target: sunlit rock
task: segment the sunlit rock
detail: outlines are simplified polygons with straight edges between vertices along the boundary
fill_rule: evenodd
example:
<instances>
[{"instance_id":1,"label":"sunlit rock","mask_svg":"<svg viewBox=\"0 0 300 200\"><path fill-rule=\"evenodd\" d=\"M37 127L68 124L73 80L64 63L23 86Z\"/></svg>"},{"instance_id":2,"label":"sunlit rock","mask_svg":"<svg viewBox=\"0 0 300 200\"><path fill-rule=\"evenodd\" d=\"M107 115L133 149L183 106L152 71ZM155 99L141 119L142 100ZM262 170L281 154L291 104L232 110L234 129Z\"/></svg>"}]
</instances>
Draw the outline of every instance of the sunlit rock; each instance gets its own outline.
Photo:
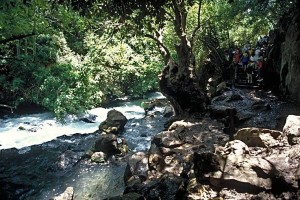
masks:
<instances>
[{"instance_id":1,"label":"sunlit rock","mask_svg":"<svg viewBox=\"0 0 300 200\"><path fill-rule=\"evenodd\" d=\"M238 131L234 137L236 140L240 140L244 142L247 146L252 147L264 147L264 148L281 145L279 144L283 142L282 141L282 132L274 130L257 128L245 128L238 130Z\"/></svg>"},{"instance_id":2,"label":"sunlit rock","mask_svg":"<svg viewBox=\"0 0 300 200\"><path fill-rule=\"evenodd\" d=\"M155 143L152 143L150 148L149 151L148 163L150 171L151 170L162 171L164 169L165 165L165 162L162 153L159 148Z\"/></svg>"},{"instance_id":3,"label":"sunlit rock","mask_svg":"<svg viewBox=\"0 0 300 200\"><path fill-rule=\"evenodd\" d=\"M53 200L73 200L74 198L74 191L73 187L67 187L65 191L61 194L58 196L53 198Z\"/></svg>"},{"instance_id":4,"label":"sunlit rock","mask_svg":"<svg viewBox=\"0 0 300 200\"><path fill-rule=\"evenodd\" d=\"M102 163L104 163L105 162L107 157L106 156L103 152L96 152L92 154L91 158L91 162Z\"/></svg>"},{"instance_id":5,"label":"sunlit rock","mask_svg":"<svg viewBox=\"0 0 300 200\"><path fill-rule=\"evenodd\" d=\"M253 194L257 194L263 191L272 191L280 193L284 191L289 191L294 189L285 179L281 171L277 169L275 165L265 158L250 155L246 145L236 141L232 141L227 143L224 148L220 148L216 154L208 153L196 154L194 161L195 163L194 168L196 177L199 182L204 181L208 181L215 186L224 188L233 189L238 192L243 193L245 192Z\"/></svg>"},{"instance_id":6,"label":"sunlit rock","mask_svg":"<svg viewBox=\"0 0 300 200\"><path fill-rule=\"evenodd\" d=\"M290 115L289 115L286 120L286 122L283 129L283 133L287 135L289 143L293 145L295 144L299 144L300 142L300 116Z\"/></svg>"}]
</instances>

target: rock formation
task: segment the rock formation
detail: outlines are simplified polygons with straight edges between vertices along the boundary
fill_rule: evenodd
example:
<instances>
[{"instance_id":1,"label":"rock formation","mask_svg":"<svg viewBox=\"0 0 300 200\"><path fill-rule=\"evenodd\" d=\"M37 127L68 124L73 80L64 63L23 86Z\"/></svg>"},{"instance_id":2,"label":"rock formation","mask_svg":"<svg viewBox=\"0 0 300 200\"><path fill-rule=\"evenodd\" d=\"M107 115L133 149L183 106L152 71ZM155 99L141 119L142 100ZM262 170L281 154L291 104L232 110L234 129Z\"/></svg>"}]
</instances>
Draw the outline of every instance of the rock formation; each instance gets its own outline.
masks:
<instances>
[{"instance_id":1,"label":"rock formation","mask_svg":"<svg viewBox=\"0 0 300 200\"><path fill-rule=\"evenodd\" d=\"M292 99L300 102L300 61L299 57L300 47L300 9L299 3L296 3L293 9L282 18L279 22L276 29L270 33L270 46L268 50L268 58L264 72L264 77L266 86L275 89L279 89L281 93L288 95Z\"/></svg>"}]
</instances>

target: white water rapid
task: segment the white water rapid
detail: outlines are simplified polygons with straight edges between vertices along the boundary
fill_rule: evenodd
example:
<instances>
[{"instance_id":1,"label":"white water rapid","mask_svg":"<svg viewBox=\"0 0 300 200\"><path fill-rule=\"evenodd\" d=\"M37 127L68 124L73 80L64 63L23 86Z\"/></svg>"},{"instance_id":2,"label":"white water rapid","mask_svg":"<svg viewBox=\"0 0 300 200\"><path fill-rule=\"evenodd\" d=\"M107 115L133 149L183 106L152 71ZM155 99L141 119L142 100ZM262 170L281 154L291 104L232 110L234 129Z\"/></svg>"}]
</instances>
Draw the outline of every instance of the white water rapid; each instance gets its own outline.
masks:
<instances>
[{"instance_id":1,"label":"white water rapid","mask_svg":"<svg viewBox=\"0 0 300 200\"><path fill-rule=\"evenodd\" d=\"M87 123L83 121L76 117L69 116L64 124L58 122L52 113L44 113L23 115L16 117L12 118L0 119L0 149L16 148L18 149L50 141L60 136L65 135L71 135L77 133L84 134L91 133L97 130L100 123L106 119L107 113L110 109L115 109L121 112L130 120L135 119L139 119L143 118L145 113L143 108L139 105L143 100L137 100L130 102L123 102L122 104L112 108L107 109L105 108L97 108L87 111L87 115L91 116L92 115L97 116L94 120L95 123ZM164 98L161 93L155 92L157 93L152 93L145 98L149 99L155 99ZM132 131L129 127L128 132ZM133 124L136 125L137 123Z\"/></svg>"}]
</instances>

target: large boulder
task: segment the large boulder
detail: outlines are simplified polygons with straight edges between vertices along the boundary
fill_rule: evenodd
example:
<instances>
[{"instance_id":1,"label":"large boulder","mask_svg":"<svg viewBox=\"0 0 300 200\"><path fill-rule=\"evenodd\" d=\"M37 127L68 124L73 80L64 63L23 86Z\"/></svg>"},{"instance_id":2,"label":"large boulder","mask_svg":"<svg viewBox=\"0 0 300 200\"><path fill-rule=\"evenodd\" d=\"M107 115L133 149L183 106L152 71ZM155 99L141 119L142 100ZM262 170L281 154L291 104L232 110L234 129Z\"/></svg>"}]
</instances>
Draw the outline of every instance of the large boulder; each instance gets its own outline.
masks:
<instances>
[{"instance_id":1,"label":"large boulder","mask_svg":"<svg viewBox=\"0 0 300 200\"><path fill-rule=\"evenodd\" d=\"M113 155L119 154L123 154L123 155L128 152L128 147L124 139L119 138L118 139L116 135L112 134L102 134L95 142L94 146L92 150L94 152L102 152L105 154L109 157Z\"/></svg>"},{"instance_id":2,"label":"large boulder","mask_svg":"<svg viewBox=\"0 0 300 200\"><path fill-rule=\"evenodd\" d=\"M107 133L117 134L121 132L124 128L124 127L128 120L127 119L122 113L118 111L113 109L114 110L110 110L107 114L107 119L100 124L99 126L99 130L104 132Z\"/></svg>"},{"instance_id":3,"label":"large boulder","mask_svg":"<svg viewBox=\"0 0 300 200\"><path fill-rule=\"evenodd\" d=\"M252 128L243 128L237 131L236 135L233 137L237 140L240 140L250 147L262 147L267 148L265 147L279 146L283 141L281 140L282 132L274 130L258 128Z\"/></svg>"},{"instance_id":4,"label":"large boulder","mask_svg":"<svg viewBox=\"0 0 300 200\"><path fill-rule=\"evenodd\" d=\"M300 142L300 116L290 115L289 115L286 120L286 122L283 129L283 133L287 135L289 143L293 145L295 144L299 144Z\"/></svg>"},{"instance_id":5,"label":"large boulder","mask_svg":"<svg viewBox=\"0 0 300 200\"><path fill-rule=\"evenodd\" d=\"M133 182L136 182L135 179L141 179L138 181L142 182L147 176L147 171L149 170L148 165L148 159L145 153L141 152L137 152L129 157L128 160L126 168L124 174L124 181L125 185L132 185Z\"/></svg>"},{"instance_id":6,"label":"large boulder","mask_svg":"<svg viewBox=\"0 0 300 200\"><path fill-rule=\"evenodd\" d=\"M300 67L299 53L300 49L300 23L299 25L300 17L300 7L299 2L296 1L295 6L291 8L290 12L288 12L282 17L274 31L270 32L270 39L269 43L271 44L268 50L268 59L266 65L267 67L263 68L264 81L264 85L268 87L272 88L276 90L280 89L280 94L285 94L290 96L290 98L300 102L300 75L299 71Z\"/></svg>"},{"instance_id":7,"label":"large boulder","mask_svg":"<svg viewBox=\"0 0 300 200\"><path fill-rule=\"evenodd\" d=\"M285 179L281 171L277 169L275 164L268 160L260 156L256 156L250 155L247 145L240 141L232 141L226 144L225 148L219 148L216 154L212 153L208 153L196 154L194 167L195 173L199 181L209 181L211 185L218 187L233 189L238 192L243 193L257 194L263 191L272 191L279 194L285 191L292 191L293 187Z\"/></svg>"}]
</instances>

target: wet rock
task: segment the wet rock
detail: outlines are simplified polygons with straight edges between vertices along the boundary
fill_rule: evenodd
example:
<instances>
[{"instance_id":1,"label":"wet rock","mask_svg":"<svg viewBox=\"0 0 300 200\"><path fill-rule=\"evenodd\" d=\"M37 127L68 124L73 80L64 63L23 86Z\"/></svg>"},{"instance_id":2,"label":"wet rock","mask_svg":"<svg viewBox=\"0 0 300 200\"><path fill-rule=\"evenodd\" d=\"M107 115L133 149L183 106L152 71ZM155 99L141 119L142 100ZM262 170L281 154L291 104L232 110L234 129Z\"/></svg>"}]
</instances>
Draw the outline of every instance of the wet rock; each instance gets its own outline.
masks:
<instances>
[{"instance_id":1,"label":"wet rock","mask_svg":"<svg viewBox=\"0 0 300 200\"><path fill-rule=\"evenodd\" d=\"M26 128L22 126L20 126L19 125L18 130L22 130L20 131L25 130L26 130Z\"/></svg>"},{"instance_id":2,"label":"wet rock","mask_svg":"<svg viewBox=\"0 0 300 200\"><path fill-rule=\"evenodd\" d=\"M82 158L82 156L85 154L81 152L75 152L71 150L67 150L59 156L56 162L54 162L48 170L49 171L54 171L52 172L59 171L63 171L72 169Z\"/></svg>"},{"instance_id":3,"label":"wet rock","mask_svg":"<svg viewBox=\"0 0 300 200\"><path fill-rule=\"evenodd\" d=\"M141 152L137 152L129 157L126 168L124 174L124 182L126 186L130 181L132 186L132 176L138 176L141 182L145 180L141 180L141 179L145 179L147 176L147 171L149 170L148 165L148 159L145 153Z\"/></svg>"},{"instance_id":4,"label":"wet rock","mask_svg":"<svg viewBox=\"0 0 300 200\"><path fill-rule=\"evenodd\" d=\"M67 187L65 191L61 194L58 196L53 198L53 200L73 200L74 198L74 191L73 187Z\"/></svg>"},{"instance_id":5,"label":"wet rock","mask_svg":"<svg viewBox=\"0 0 300 200\"><path fill-rule=\"evenodd\" d=\"M174 115L174 111L172 107L173 106L166 106L164 111L163 114L164 117L168 118Z\"/></svg>"},{"instance_id":6,"label":"wet rock","mask_svg":"<svg viewBox=\"0 0 300 200\"><path fill-rule=\"evenodd\" d=\"M251 108L254 110L259 111L257 110L262 111L271 110L271 108L270 104L262 100L258 101L256 101L252 104Z\"/></svg>"},{"instance_id":7,"label":"wet rock","mask_svg":"<svg viewBox=\"0 0 300 200\"><path fill-rule=\"evenodd\" d=\"M94 152L102 152L108 156L109 157L113 155L120 154L126 154L128 150L128 147L124 139L120 139L119 143L116 135L112 134L103 134L99 136L99 137L95 142L94 146L92 150Z\"/></svg>"},{"instance_id":8,"label":"wet rock","mask_svg":"<svg viewBox=\"0 0 300 200\"><path fill-rule=\"evenodd\" d=\"M148 110L149 111L153 110L155 106L155 101L145 101L141 103L141 105L147 113Z\"/></svg>"},{"instance_id":9,"label":"wet rock","mask_svg":"<svg viewBox=\"0 0 300 200\"><path fill-rule=\"evenodd\" d=\"M242 123L250 119L256 115L252 112L248 111L239 111L236 115L237 123Z\"/></svg>"},{"instance_id":10,"label":"wet rock","mask_svg":"<svg viewBox=\"0 0 300 200\"><path fill-rule=\"evenodd\" d=\"M234 137L236 140L240 140L250 147L264 147L264 148L276 146L280 146L280 143L282 143L282 138L278 136L282 136L282 132L274 130L257 128L243 128L238 131Z\"/></svg>"},{"instance_id":11,"label":"wet rock","mask_svg":"<svg viewBox=\"0 0 300 200\"><path fill-rule=\"evenodd\" d=\"M150 149L149 148L149 153L148 162L149 170L162 171L164 169L165 165L165 162L162 153L159 148L155 143L152 143Z\"/></svg>"},{"instance_id":12,"label":"wet rock","mask_svg":"<svg viewBox=\"0 0 300 200\"><path fill-rule=\"evenodd\" d=\"M238 101L243 100L243 98L240 94L236 94L234 93L226 100L227 102Z\"/></svg>"},{"instance_id":13,"label":"wet rock","mask_svg":"<svg viewBox=\"0 0 300 200\"><path fill-rule=\"evenodd\" d=\"M219 105L211 105L210 107L209 105L209 110L212 118L213 117L218 119L223 118L227 116L227 110L230 109L235 109L229 106Z\"/></svg>"},{"instance_id":14,"label":"wet rock","mask_svg":"<svg viewBox=\"0 0 300 200\"><path fill-rule=\"evenodd\" d=\"M92 154L91 158L91 162L102 163L104 163L106 161L107 157L103 152L96 152Z\"/></svg>"},{"instance_id":15,"label":"wet rock","mask_svg":"<svg viewBox=\"0 0 300 200\"><path fill-rule=\"evenodd\" d=\"M97 117L98 116L94 115L89 114L88 116L83 117L78 120L80 120L87 123L95 123L95 121Z\"/></svg>"},{"instance_id":16,"label":"wet rock","mask_svg":"<svg viewBox=\"0 0 300 200\"><path fill-rule=\"evenodd\" d=\"M118 111L113 109L114 110L110 110L107 114L107 119L99 125L99 130L104 132L107 133L117 134L121 132L124 128L124 127L128 120L127 119L122 113Z\"/></svg>"},{"instance_id":17,"label":"wet rock","mask_svg":"<svg viewBox=\"0 0 300 200\"><path fill-rule=\"evenodd\" d=\"M298 144L300 144L300 116L290 115L289 115L286 120L286 122L283 129L283 133L287 135L289 144L293 145Z\"/></svg>"}]
</instances>

